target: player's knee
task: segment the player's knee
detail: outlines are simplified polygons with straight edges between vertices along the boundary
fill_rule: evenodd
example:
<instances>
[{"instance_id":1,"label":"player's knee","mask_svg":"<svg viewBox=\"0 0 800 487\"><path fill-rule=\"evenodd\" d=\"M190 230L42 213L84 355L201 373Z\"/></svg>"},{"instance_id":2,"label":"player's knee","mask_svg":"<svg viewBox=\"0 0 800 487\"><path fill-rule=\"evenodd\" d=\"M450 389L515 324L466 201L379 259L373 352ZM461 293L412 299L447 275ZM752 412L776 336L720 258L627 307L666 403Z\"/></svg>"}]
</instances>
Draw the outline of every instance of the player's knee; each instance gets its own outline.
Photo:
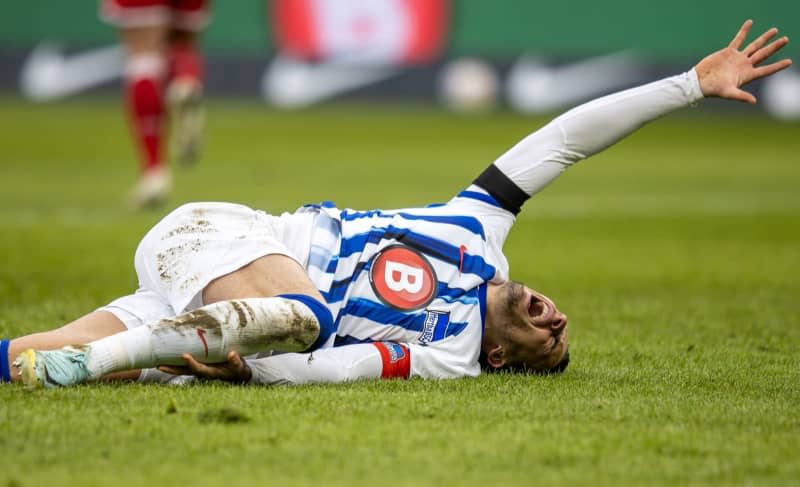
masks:
<instances>
[{"instance_id":1,"label":"player's knee","mask_svg":"<svg viewBox=\"0 0 800 487\"><path fill-rule=\"evenodd\" d=\"M322 347L328 340L335 331L335 326L333 316L330 310L325 304L314 298L303 294L282 294L277 297L298 301L309 308L316 318L319 328L319 332L316 340L304 351L310 352Z\"/></svg>"},{"instance_id":2,"label":"player's knee","mask_svg":"<svg viewBox=\"0 0 800 487\"><path fill-rule=\"evenodd\" d=\"M156 80L161 79L166 72L166 61L163 56L157 51L148 50L143 47L139 51L129 56L126 62L124 74L126 78L130 81L145 79L151 79Z\"/></svg>"}]
</instances>

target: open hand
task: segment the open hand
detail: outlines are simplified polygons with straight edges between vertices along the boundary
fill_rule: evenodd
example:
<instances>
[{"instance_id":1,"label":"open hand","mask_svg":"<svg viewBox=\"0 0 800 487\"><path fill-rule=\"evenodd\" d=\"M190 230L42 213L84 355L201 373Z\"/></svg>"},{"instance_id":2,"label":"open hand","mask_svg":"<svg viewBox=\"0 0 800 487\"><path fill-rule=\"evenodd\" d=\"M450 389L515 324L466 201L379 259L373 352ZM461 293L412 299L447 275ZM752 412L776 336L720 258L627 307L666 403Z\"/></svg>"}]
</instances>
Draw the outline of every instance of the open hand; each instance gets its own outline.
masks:
<instances>
[{"instance_id":1,"label":"open hand","mask_svg":"<svg viewBox=\"0 0 800 487\"><path fill-rule=\"evenodd\" d=\"M793 63L790 59L785 59L769 64L758 66L772 55L789 43L788 37L784 36L770 43L769 41L777 35L778 29L772 27L740 51L742 45L746 39L753 22L747 19L728 46L708 56L699 62L695 67L704 97L713 96L755 104L757 99L750 93L739 88L753 80L771 75L788 67Z\"/></svg>"},{"instance_id":2,"label":"open hand","mask_svg":"<svg viewBox=\"0 0 800 487\"><path fill-rule=\"evenodd\" d=\"M250 368L237 352L232 351L228 353L226 362L211 364L204 364L196 360L189 354L183 354L182 358L186 362L187 366L180 366L164 365L157 367L161 371L175 375L193 375L200 378L212 380L220 380L233 383L248 383L252 376L252 372Z\"/></svg>"}]
</instances>

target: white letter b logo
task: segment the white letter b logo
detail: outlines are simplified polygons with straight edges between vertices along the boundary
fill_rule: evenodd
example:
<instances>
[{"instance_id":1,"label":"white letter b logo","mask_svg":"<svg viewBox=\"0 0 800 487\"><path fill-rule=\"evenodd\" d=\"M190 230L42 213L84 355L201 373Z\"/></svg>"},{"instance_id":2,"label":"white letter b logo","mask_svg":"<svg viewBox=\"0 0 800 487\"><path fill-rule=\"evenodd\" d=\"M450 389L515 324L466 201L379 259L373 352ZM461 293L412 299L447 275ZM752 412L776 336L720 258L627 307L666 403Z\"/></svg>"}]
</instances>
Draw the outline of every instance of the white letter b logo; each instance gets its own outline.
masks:
<instances>
[{"instance_id":1,"label":"white letter b logo","mask_svg":"<svg viewBox=\"0 0 800 487\"><path fill-rule=\"evenodd\" d=\"M386 260L385 266L384 277L387 287L395 292L400 291L405 291L412 294L418 293L423 288L423 270L416 267L410 266L397 262ZM399 279L394 279L394 273L399 273Z\"/></svg>"},{"instance_id":2,"label":"white letter b logo","mask_svg":"<svg viewBox=\"0 0 800 487\"><path fill-rule=\"evenodd\" d=\"M437 279L434 269L424 256L419 252L401 244L395 244L385 248L375 255L371 261L369 278L371 286L377 297L385 304L397 310L408 311L423 308L434 299L437 291Z\"/></svg>"}]
</instances>

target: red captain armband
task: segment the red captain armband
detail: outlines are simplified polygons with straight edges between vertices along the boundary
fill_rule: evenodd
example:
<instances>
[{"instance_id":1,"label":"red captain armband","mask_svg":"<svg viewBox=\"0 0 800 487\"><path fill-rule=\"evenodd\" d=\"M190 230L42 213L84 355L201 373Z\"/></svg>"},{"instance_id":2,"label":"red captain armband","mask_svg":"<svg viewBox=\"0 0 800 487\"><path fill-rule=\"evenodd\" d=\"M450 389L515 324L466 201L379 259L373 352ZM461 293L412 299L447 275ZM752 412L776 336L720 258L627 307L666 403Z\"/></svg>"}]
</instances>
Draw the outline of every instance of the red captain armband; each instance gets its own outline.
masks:
<instances>
[{"instance_id":1,"label":"red captain armband","mask_svg":"<svg viewBox=\"0 0 800 487\"><path fill-rule=\"evenodd\" d=\"M391 342L376 342L372 344L378 349L381 356L382 362L382 368L381 379L399 378L406 379L410 376L410 352L407 346Z\"/></svg>"}]
</instances>

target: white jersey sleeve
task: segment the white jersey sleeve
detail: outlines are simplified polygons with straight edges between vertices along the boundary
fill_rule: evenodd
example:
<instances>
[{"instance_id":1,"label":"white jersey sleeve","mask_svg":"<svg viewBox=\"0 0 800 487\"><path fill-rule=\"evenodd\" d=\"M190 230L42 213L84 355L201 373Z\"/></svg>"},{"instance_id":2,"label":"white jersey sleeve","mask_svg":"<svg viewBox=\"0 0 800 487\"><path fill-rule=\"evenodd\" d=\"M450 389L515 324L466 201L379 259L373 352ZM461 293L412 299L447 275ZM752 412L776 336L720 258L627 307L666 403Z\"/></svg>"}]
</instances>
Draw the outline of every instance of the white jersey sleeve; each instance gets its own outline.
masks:
<instances>
[{"instance_id":1,"label":"white jersey sleeve","mask_svg":"<svg viewBox=\"0 0 800 487\"><path fill-rule=\"evenodd\" d=\"M480 375L480 367L472 353L464 353L465 341L463 337L454 336L431 345L414 343L376 342L320 349L310 353L289 353L246 360L252 371L251 383L271 385L297 385L311 383L336 383L367 379L382 379L419 377L429 379L446 379Z\"/></svg>"},{"instance_id":2,"label":"white jersey sleeve","mask_svg":"<svg viewBox=\"0 0 800 487\"><path fill-rule=\"evenodd\" d=\"M485 259L497 270L490 282L495 283L505 282L509 277L509 264L503 252L504 243L516 219L515 214L507 210L483 188L473 184L459 194L449 202L450 207L459 212L473 216L480 221L485 232L486 240Z\"/></svg>"},{"instance_id":3,"label":"white jersey sleeve","mask_svg":"<svg viewBox=\"0 0 800 487\"><path fill-rule=\"evenodd\" d=\"M411 357L411 365L410 376L428 379L451 379L463 377L476 377L481 373L477 358L470 353L465 353L464 346L460 337L451 337L443 341L438 342L433 346L424 346L417 344L408 344Z\"/></svg>"},{"instance_id":4,"label":"white jersey sleeve","mask_svg":"<svg viewBox=\"0 0 800 487\"><path fill-rule=\"evenodd\" d=\"M297 385L311 383L335 383L366 379L381 378L383 371L383 360L379 349L373 344L360 344L333 348L323 348L310 353L287 353L262 358L246 359L252 373L251 383L271 385Z\"/></svg>"},{"instance_id":5,"label":"white jersey sleeve","mask_svg":"<svg viewBox=\"0 0 800 487\"><path fill-rule=\"evenodd\" d=\"M545 187L570 165L599 152L612 145L650 121L704 98L694 69L685 73L603 97L579 106L558 117L545 126L525 138L500 157L483 173L476 179L476 184L485 189L506 209L517 214L525 200Z\"/></svg>"}]
</instances>

